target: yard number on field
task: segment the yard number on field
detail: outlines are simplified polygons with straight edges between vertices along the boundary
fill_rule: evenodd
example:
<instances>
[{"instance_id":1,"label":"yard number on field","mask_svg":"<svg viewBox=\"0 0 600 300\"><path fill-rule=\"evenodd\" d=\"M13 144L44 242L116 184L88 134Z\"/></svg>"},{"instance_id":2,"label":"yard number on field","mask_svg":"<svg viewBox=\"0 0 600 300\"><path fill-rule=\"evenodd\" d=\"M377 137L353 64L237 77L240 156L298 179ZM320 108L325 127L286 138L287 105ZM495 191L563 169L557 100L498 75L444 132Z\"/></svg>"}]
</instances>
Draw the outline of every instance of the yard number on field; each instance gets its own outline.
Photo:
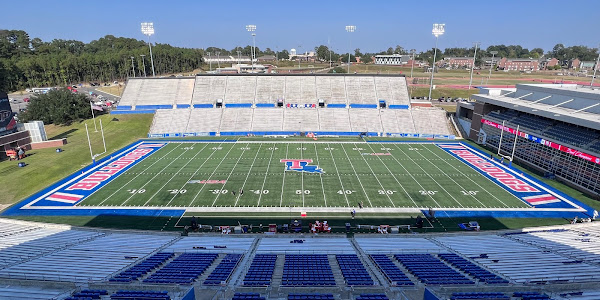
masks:
<instances>
[{"instance_id":1,"label":"yard number on field","mask_svg":"<svg viewBox=\"0 0 600 300\"><path fill-rule=\"evenodd\" d=\"M390 195L395 193L397 191L389 190L378 190L378 194L382 195L386 194Z\"/></svg>"},{"instance_id":2,"label":"yard number on field","mask_svg":"<svg viewBox=\"0 0 600 300\"><path fill-rule=\"evenodd\" d=\"M421 190L419 191L421 195L434 195L438 192L437 191L425 190Z\"/></svg>"},{"instance_id":3,"label":"yard number on field","mask_svg":"<svg viewBox=\"0 0 600 300\"><path fill-rule=\"evenodd\" d=\"M221 190L215 189L213 190L209 190L214 194L225 194L229 191L225 189Z\"/></svg>"},{"instance_id":4,"label":"yard number on field","mask_svg":"<svg viewBox=\"0 0 600 300\"><path fill-rule=\"evenodd\" d=\"M138 193L139 194L143 193L147 190L143 189L135 189L131 190L132 189L128 190L129 193L134 194Z\"/></svg>"},{"instance_id":5,"label":"yard number on field","mask_svg":"<svg viewBox=\"0 0 600 300\"><path fill-rule=\"evenodd\" d=\"M471 196L477 195L478 191L461 191L463 195L473 195Z\"/></svg>"},{"instance_id":6,"label":"yard number on field","mask_svg":"<svg viewBox=\"0 0 600 300\"><path fill-rule=\"evenodd\" d=\"M195 148L190 146L188 147L184 147L181 149L186 150L192 150Z\"/></svg>"},{"instance_id":7,"label":"yard number on field","mask_svg":"<svg viewBox=\"0 0 600 300\"><path fill-rule=\"evenodd\" d=\"M349 195L355 192L356 191L348 190L339 190L338 189L337 194L347 194Z\"/></svg>"},{"instance_id":8,"label":"yard number on field","mask_svg":"<svg viewBox=\"0 0 600 300\"><path fill-rule=\"evenodd\" d=\"M303 190L305 191L300 190L296 190L296 194L299 195L301 195L303 193L307 195L310 194L310 190Z\"/></svg>"},{"instance_id":9,"label":"yard number on field","mask_svg":"<svg viewBox=\"0 0 600 300\"><path fill-rule=\"evenodd\" d=\"M187 192L187 190L183 189L172 189L167 191L171 194L183 194Z\"/></svg>"},{"instance_id":10,"label":"yard number on field","mask_svg":"<svg viewBox=\"0 0 600 300\"><path fill-rule=\"evenodd\" d=\"M269 192L269 190L251 190L249 191L255 194L268 194Z\"/></svg>"}]
</instances>

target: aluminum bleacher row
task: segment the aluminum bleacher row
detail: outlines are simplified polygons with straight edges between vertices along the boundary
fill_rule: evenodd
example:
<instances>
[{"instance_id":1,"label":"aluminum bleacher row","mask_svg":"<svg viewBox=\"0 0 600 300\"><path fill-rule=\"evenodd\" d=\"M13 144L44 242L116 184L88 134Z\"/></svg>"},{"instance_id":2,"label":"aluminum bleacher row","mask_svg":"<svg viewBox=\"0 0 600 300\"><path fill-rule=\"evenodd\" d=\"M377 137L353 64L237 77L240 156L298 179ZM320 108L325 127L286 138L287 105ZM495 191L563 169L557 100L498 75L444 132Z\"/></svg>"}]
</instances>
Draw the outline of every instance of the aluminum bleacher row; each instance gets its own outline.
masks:
<instances>
[{"instance_id":1,"label":"aluminum bleacher row","mask_svg":"<svg viewBox=\"0 0 600 300\"><path fill-rule=\"evenodd\" d=\"M266 298L259 295L261 294L257 293L235 293L232 299L233 300L265 300Z\"/></svg>"},{"instance_id":2,"label":"aluminum bleacher row","mask_svg":"<svg viewBox=\"0 0 600 300\"><path fill-rule=\"evenodd\" d=\"M244 279L243 285L248 286L268 286L270 285L276 262L278 256L274 254L257 254L254 258Z\"/></svg>"},{"instance_id":3,"label":"aluminum bleacher row","mask_svg":"<svg viewBox=\"0 0 600 300\"><path fill-rule=\"evenodd\" d=\"M506 284L510 282L497 275L480 267L460 256L456 254L450 253L443 253L438 255L442 259L448 262L457 268L482 282L489 284Z\"/></svg>"},{"instance_id":4,"label":"aluminum bleacher row","mask_svg":"<svg viewBox=\"0 0 600 300\"><path fill-rule=\"evenodd\" d=\"M396 254L394 257L412 274L425 284L432 285L443 285L466 284L473 284L474 282L455 270L449 267L431 254Z\"/></svg>"},{"instance_id":5,"label":"aluminum bleacher row","mask_svg":"<svg viewBox=\"0 0 600 300\"><path fill-rule=\"evenodd\" d=\"M359 297L356 298L356 300L389 300L389 298L384 294L360 294Z\"/></svg>"},{"instance_id":6,"label":"aluminum bleacher row","mask_svg":"<svg viewBox=\"0 0 600 300\"><path fill-rule=\"evenodd\" d=\"M437 108L401 110L356 109L308 109L300 108L296 109L282 108L209 108L205 109L160 109L156 111L149 135L171 135L180 136L199 133L214 133L219 132L223 135L245 135L249 133L255 133L261 135L268 133L275 134L279 132L315 132L323 134L355 135L360 132L452 135L445 111Z\"/></svg>"},{"instance_id":7,"label":"aluminum bleacher row","mask_svg":"<svg viewBox=\"0 0 600 300\"><path fill-rule=\"evenodd\" d=\"M205 285L218 285L224 282L228 281L229 278L234 269L236 268L242 256L241 254L227 254L221 261L217 267L215 268L204 282Z\"/></svg>"},{"instance_id":8,"label":"aluminum bleacher row","mask_svg":"<svg viewBox=\"0 0 600 300\"><path fill-rule=\"evenodd\" d=\"M329 263L327 255L323 254L316 254L310 255L286 255L283 271L282 284L284 286L331 286L335 285L335 279L333 275L331 267Z\"/></svg>"},{"instance_id":9,"label":"aluminum bleacher row","mask_svg":"<svg viewBox=\"0 0 600 300\"><path fill-rule=\"evenodd\" d=\"M327 294L307 293L295 293L293 294L289 294L288 296L288 300L333 300L335 299L333 294Z\"/></svg>"},{"instance_id":10,"label":"aluminum bleacher row","mask_svg":"<svg viewBox=\"0 0 600 300\"><path fill-rule=\"evenodd\" d=\"M144 282L149 283L176 284L192 284L213 262L217 258L218 254L214 253L183 253L170 262L165 266L144 280Z\"/></svg>"},{"instance_id":11,"label":"aluminum bleacher row","mask_svg":"<svg viewBox=\"0 0 600 300\"><path fill-rule=\"evenodd\" d=\"M109 279L109 281L114 282L130 282L138 279L142 277L158 267L166 261L175 255L174 253L157 253L148 258L143 261L120 273Z\"/></svg>"},{"instance_id":12,"label":"aluminum bleacher row","mask_svg":"<svg viewBox=\"0 0 600 300\"><path fill-rule=\"evenodd\" d=\"M345 255L336 255L336 258L341 270L343 276L347 285L351 286L355 285L359 286L372 285L374 284L373 280L356 254L347 254Z\"/></svg>"},{"instance_id":13,"label":"aluminum bleacher row","mask_svg":"<svg viewBox=\"0 0 600 300\"><path fill-rule=\"evenodd\" d=\"M405 77L392 75L250 75L200 75L193 78L133 78L128 81L117 110L122 111L134 110L151 111L158 109L173 108L203 108L212 107L219 98L226 105L235 106L249 104L275 104L280 99L293 104L316 104L319 98L330 104L355 105L356 107L371 108L377 107L380 100L384 100L390 108L408 108L410 102Z\"/></svg>"},{"instance_id":14,"label":"aluminum bleacher row","mask_svg":"<svg viewBox=\"0 0 600 300\"><path fill-rule=\"evenodd\" d=\"M553 139L559 142L570 144L580 148L593 150L599 153L600 149L600 132L590 129L561 122L556 122L552 120L545 118L524 113L520 113L513 110L502 111L504 112L494 111L485 116L491 117L493 121L507 121L504 125L516 129L518 124L522 130L529 131L539 134L543 138L548 138Z\"/></svg>"},{"instance_id":15,"label":"aluminum bleacher row","mask_svg":"<svg viewBox=\"0 0 600 300\"><path fill-rule=\"evenodd\" d=\"M372 254L371 257L372 259L381 271L386 277L392 285L415 285L406 275L387 255L383 254Z\"/></svg>"}]
</instances>

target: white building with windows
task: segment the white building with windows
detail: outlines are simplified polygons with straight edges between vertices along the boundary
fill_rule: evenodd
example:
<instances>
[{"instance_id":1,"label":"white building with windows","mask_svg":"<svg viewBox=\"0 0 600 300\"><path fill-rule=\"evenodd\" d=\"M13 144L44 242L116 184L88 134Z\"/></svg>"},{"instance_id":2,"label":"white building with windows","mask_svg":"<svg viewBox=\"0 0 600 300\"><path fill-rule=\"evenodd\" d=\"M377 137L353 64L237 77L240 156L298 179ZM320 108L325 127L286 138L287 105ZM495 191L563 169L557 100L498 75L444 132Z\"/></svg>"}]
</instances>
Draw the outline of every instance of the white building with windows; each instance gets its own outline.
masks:
<instances>
[{"instance_id":1,"label":"white building with windows","mask_svg":"<svg viewBox=\"0 0 600 300\"><path fill-rule=\"evenodd\" d=\"M412 57L410 55L406 55L394 54L392 55L376 55L375 58L375 64L384 65L406 65Z\"/></svg>"}]
</instances>

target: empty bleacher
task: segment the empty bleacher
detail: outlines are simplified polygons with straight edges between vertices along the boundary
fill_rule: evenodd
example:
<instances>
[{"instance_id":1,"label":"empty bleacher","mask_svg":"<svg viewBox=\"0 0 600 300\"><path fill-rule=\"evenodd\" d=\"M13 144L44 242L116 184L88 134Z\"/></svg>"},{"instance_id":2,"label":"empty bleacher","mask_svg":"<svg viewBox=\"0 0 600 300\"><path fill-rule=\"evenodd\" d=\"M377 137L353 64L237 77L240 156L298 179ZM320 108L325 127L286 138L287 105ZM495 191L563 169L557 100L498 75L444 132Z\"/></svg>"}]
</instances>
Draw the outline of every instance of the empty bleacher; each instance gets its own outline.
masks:
<instances>
[{"instance_id":1,"label":"empty bleacher","mask_svg":"<svg viewBox=\"0 0 600 300\"><path fill-rule=\"evenodd\" d=\"M45 255L0 270L0 277L78 282L86 282L90 280L103 280L115 272L127 267L138 259L151 253L174 239L174 236L147 235L137 234L113 233L80 243L62 250L55 251Z\"/></svg>"},{"instance_id":2,"label":"empty bleacher","mask_svg":"<svg viewBox=\"0 0 600 300\"><path fill-rule=\"evenodd\" d=\"M318 113L317 109L284 109L283 131L320 131Z\"/></svg>"},{"instance_id":3,"label":"empty bleacher","mask_svg":"<svg viewBox=\"0 0 600 300\"><path fill-rule=\"evenodd\" d=\"M69 287L58 288L60 287L42 287L27 285L16 285L2 284L0 287L0 299L16 299L39 300L58 299L63 294L69 291Z\"/></svg>"},{"instance_id":4,"label":"empty bleacher","mask_svg":"<svg viewBox=\"0 0 600 300\"><path fill-rule=\"evenodd\" d=\"M224 109L222 114L220 127L220 131L231 131L235 132L244 131L250 131L252 127L252 108L234 108L232 109Z\"/></svg>"},{"instance_id":5,"label":"empty bleacher","mask_svg":"<svg viewBox=\"0 0 600 300\"><path fill-rule=\"evenodd\" d=\"M336 259L340 268L345 281L347 285L352 286L368 286L374 284L373 280L356 254L339 254L341 255L336 255Z\"/></svg>"},{"instance_id":6,"label":"empty bleacher","mask_svg":"<svg viewBox=\"0 0 600 300\"><path fill-rule=\"evenodd\" d=\"M372 254L370 257L379 269L385 276L391 284L395 286L414 285L414 284L406 275L387 255L383 254Z\"/></svg>"},{"instance_id":7,"label":"empty bleacher","mask_svg":"<svg viewBox=\"0 0 600 300\"><path fill-rule=\"evenodd\" d=\"M242 257L242 254L228 254L222 258L221 262L217 266L211 273L204 282L205 285L219 285L223 283L228 281L232 273L237 266L239 262Z\"/></svg>"},{"instance_id":8,"label":"empty bleacher","mask_svg":"<svg viewBox=\"0 0 600 300\"><path fill-rule=\"evenodd\" d=\"M331 77L330 81L331 87L331 99L328 100L327 103L344 104L348 104L347 97L347 93L346 88L345 81L343 77Z\"/></svg>"},{"instance_id":9,"label":"empty bleacher","mask_svg":"<svg viewBox=\"0 0 600 300\"><path fill-rule=\"evenodd\" d=\"M430 285L445 285L468 284L473 284L474 282L460 273L446 265L436 257L430 254L396 254L394 257L412 274L425 284Z\"/></svg>"},{"instance_id":10,"label":"empty bleacher","mask_svg":"<svg viewBox=\"0 0 600 300\"><path fill-rule=\"evenodd\" d=\"M141 262L123 271L109 279L109 281L114 282L131 282L140 278L144 276L161 265L162 264L169 259L174 256L174 253L157 253L147 258Z\"/></svg>"},{"instance_id":11,"label":"empty bleacher","mask_svg":"<svg viewBox=\"0 0 600 300\"><path fill-rule=\"evenodd\" d=\"M257 254L253 259L251 264L244 278L243 283L244 286L269 286L271 283L271 281L277 259L277 255L273 254Z\"/></svg>"},{"instance_id":12,"label":"empty bleacher","mask_svg":"<svg viewBox=\"0 0 600 300\"><path fill-rule=\"evenodd\" d=\"M216 253L183 253L143 281L147 283L172 284L192 284L199 276L203 274L219 255Z\"/></svg>"},{"instance_id":13,"label":"empty bleacher","mask_svg":"<svg viewBox=\"0 0 600 300\"><path fill-rule=\"evenodd\" d=\"M345 132L352 131L351 128L348 109L318 109L319 127L320 131L324 131Z\"/></svg>"},{"instance_id":14,"label":"empty bleacher","mask_svg":"<svg viewBox=\"0 0 600 300\"><path fill-rule=\"evenodd\" d=\"M283 131L284 115L284 110L279 108L265 108L261 109L253 109L253 114L252 131Z\"/></svg>"},{"instance_id":15,"label":"empty bleacher","mask_svg":"<svg viewBox=\"0 0 600 300\"><path fill-rule=\"evenodd\" d=\"M195 109L191 111L190 116L187 127L185 132L215 132L219 131L219 126L221 121L221 117L223 110L215 108L213 109ZM153 126L151 129L150 133L153 133L158 130Z\"/></svg>"},{"instance_id":16,"label":"empty bleacher","mask_svg":"<svg viewBox=\"0 0 600 300\"><path fill-rule=\"evenodd\" d=\"M176 104L187 104L191 103L195 80L194 78L178 78L158 79L154 78L150 79L143 79L130 79L120 101L120 105L129 106L134 106L138 109L147 109L170 108Z\"/></svg>"},{"instance_id":17,"label":"empty bleacher","mask_svg":"<svg viewBox=\"0 0 600 300\"><path fill-rule=\"evenodd\" d=\"M488 284L506 284L510 282L497 275L476 265L475 264L456 254L452 253L443 253L438 255L441 259L449 263L455 267L475 278L481 282Z\"/></svg>"},{"instance_id":18,"label":"empty bleacher","mask_svg":"<svg viewBox=\"0 0 600 300\"><path fill-rule=\"evenodd\" d=\"M375 109L350 109L349 112L350 123L352 131L357 132L382 132L383 130L380 120L379 115L379 111Z\"/></svg>"},{"instance_id":19,"label":"empty bleacher","mask_svg":"<svg viewBox=\"0 0 600 300\"><path fill-rule=\"evenodd\" d=\"M335 285L335 281L327 255L323 254L302 254L298 255L285 255L285 260L282 281L282 286L331 286Z\"/></svg>"}]
</instances>

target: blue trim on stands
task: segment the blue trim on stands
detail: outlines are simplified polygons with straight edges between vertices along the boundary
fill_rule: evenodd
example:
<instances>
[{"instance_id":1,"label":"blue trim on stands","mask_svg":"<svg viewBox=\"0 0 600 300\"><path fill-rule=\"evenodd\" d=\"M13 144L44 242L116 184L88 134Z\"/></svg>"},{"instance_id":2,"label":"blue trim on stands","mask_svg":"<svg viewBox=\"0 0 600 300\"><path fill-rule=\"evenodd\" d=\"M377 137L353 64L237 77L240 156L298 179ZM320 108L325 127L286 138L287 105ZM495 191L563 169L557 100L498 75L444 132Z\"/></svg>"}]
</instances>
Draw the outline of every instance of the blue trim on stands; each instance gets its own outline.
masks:
<instances>
[{"instance_id":1,"label":"blue trim on stands","mask_svg":"<svg viewBox=\"0 0 600 300\"><path fill-rule=\"evenodd\" d=\"M111 115L114 114L114 115L123 114L153 114L157 111L153 110L133 110L129 111L123 110L124 111L118 110L113 110L112 112L111 110Z\"/></svg>"},{"instance_id":2,"label":"blue trim on stands","mask_svg":"<svg viewBox=\"0 0 600 300\"><path fill-rule=\"evenodd\" d=\"M327 108L346 108L346 104L327 104Z\"/></svg>"},{"instance_id":3,"label":"blue trim on stands","mask_svg":"<svg viewBox=\"0 0 600 300\"><path fill-rule=\"evenodd\" d=\"M252 107L252 103L226 103L225 106L227 108L250 108Z\"/></svg>"},{"instance_id":4,"label":"blue trim on stands","mask_svg":"<svg viewBox=\"0 0 600 300\"><path fill-rule=\"evenodd\" d=\"M212 104L193 104L193 107L196 108L214 108L214 105Z\"/></svg>"},{"instance_id":5,"label":"blue trim on stands","mask_svg":"<svg viewBox=\"0 0 600 300\"><path fill-rule=\"evenodd\" d=\"M132 106L130 106L118 105L116 108L116 110L132 110Z\"/></svg>"},{"instance_id":6,"label":"blue trim on stands","mask_svg":"<svg viewBox=\"0 0 600 300\"><path fill-rule=\"evenodd\" d=\"M256 103L256 108L270 108L275 107L275 103Z\"/></svg>"},{"instance_id":7,"label":"blue trim on stands","mask_svg":"<svg viewBox=\"0 0 600 300\"><path fill-rule=\"evenodd\" d=\"M176 107L178 109L183 109L190 108L190 105L188 104L177 104Z\"/></svg>"},{"instance_id":8,"label":"blue trim on stands","mask_svg":"<svg viewBox=\"0 0 600 300\"><path fill-rule=\"evenodd\" d=\"M378 105L376 104L350 104L350 108L370 108L368 109L374 108L374 109L378 108Z\"/></svg>"},{"instance_id":9,"label":"blue trim on stands","mask_svg":"<svg viewBox=\"0 0 600 300\"><path fill-rule=\"evenodd\" d=\"M389 109L409 109L409 105L388 105Z\"/></svg>"},{"instance_id":10,"label":"blue trim on stands","mask_svg":"<svg viewBox=\"0 0 600 300\"><path fill-rule=\"evenodd\" d=\"M173 105L136 105L135 110L148 110L165 109L172 109L173 107Z\"/></svg>"}]
</instances>

